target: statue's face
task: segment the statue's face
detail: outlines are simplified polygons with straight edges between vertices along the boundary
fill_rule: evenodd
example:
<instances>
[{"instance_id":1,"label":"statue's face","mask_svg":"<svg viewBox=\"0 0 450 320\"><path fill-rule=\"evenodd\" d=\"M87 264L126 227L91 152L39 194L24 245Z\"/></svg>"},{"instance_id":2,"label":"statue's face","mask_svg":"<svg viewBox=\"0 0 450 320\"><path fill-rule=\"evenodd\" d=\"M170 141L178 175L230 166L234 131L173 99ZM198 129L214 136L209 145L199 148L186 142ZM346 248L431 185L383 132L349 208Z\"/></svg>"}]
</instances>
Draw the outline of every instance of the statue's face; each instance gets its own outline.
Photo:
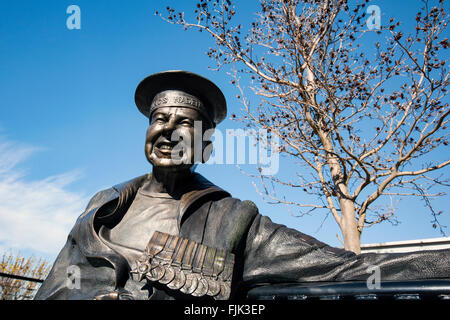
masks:
<instances>
[{"instance_id":1,"label":"statue's face","mask_svg":"<svg viewBox=\"0 0 450 320\"><path fill-rule=\"evenodd\" d=\"M196 121L203 121L203 118L197 110L183 107L161 107L153 112L147 132L146 136L145 153L148 160L153 166L160 167L169 167L178 169L191 167L194 163L194 139L200 139L202 151L205 146L201 140L202 134L202 126L199 126L199 122L195 125Z\"/></svg>"}]
</instances>

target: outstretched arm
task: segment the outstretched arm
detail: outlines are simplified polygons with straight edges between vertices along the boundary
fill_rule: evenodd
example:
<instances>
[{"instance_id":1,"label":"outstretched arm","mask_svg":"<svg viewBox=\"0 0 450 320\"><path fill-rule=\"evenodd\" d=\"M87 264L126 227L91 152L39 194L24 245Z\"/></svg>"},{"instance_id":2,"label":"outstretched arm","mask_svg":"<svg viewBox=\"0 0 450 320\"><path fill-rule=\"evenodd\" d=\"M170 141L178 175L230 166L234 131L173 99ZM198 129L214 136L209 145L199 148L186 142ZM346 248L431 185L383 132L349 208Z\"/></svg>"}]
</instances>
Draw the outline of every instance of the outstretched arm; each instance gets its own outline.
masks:
<instances>
[{"instance_id":1,"label":"outstretched arm","mask_svg":"<svg viewBox=\"0 0 450 320\"><path fill-rule=\"evenodd\" d=\"M259 283L305 282L328 281L347 281L356 280L365 281L371 274L368 268L372 266L377 266L381 273L381 281L450 278L450 250L425 251L406 253L369 253L357 255L352 252L332 247L298 231L272 222L268 217L258 215L253 222L248 234L244 256L243 282L249 285Z\"/></svg>"}]
</instances>

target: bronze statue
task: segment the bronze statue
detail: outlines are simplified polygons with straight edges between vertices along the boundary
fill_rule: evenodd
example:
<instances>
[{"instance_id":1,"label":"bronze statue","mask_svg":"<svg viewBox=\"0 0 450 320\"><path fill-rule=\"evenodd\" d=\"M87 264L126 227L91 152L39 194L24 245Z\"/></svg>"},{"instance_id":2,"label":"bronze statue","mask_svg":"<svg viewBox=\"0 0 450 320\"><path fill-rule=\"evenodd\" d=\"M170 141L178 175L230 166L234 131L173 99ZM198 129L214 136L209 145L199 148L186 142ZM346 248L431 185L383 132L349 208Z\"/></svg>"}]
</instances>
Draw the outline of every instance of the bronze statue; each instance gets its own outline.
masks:
<instances>
[{"instance_id":1,"label":"bronze statue","mask_svg":"<svg viewBox=\"0 0 450 320\"><path fill-rule=\"evenodd\" d=\"M216 127L226 116L226 101L220 89L212 82L198 75L183 71L166 71L149 76L140 83L136 91L135 100L139 109L150 121L145 143L145 155L153 167L152 172L97 193L91 200L75 224L49 275L36 295L36 299L227 299L244 297L248 288L259 283L272 283L367 280L367 267L375 265L380 268L383 281L441 278L450 276L450 251L433 251L398 254L357 254L329 246L300 232L272 222L269 218L258 213L258 209L252 202L236 199L194 171L195 163L207 161L212 142L200 140L200 148L195 147L198 135ZM79 286L70 286L68 270L77 269Z\"/></svg>"}]
</instances>

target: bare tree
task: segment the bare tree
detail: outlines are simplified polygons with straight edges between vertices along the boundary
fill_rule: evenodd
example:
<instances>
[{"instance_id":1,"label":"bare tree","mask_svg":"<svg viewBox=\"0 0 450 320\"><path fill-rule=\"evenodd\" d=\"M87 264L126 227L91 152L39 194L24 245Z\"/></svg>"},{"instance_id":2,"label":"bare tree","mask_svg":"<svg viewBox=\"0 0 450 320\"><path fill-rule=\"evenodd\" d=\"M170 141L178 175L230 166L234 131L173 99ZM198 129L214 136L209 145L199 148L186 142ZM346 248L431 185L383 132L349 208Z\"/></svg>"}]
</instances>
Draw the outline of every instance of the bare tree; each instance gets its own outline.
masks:
<instances>
[{"instance_id":1,"label":"bare tree","mask_svg":"<svg viewBox=\"0 0 450 320\"><path fill-rule=\"evenodd\" d=\"M434 185L448 186L435 171L448 165L450 160L438 161L432 156L439 150L448 152L448 123L449 107L446 101L449 76L445 58L450 43L443 36L448 20L442 0L432 5L426 0L415 17L415 30L399 30L404 26L392 18L380 28L373 21L377 13L368 7L367 1L355 3L344 0L261 0L261 10L246 33L241 25L232 24L237 9L230 0L199 1L191 19L185 18L185 14L168 7L166 15L159 15L168 22L206 32L216 41L206 54L217 63L217 70L229 64L229 74L240 93L238 97L242 103L243 114L231 116L253 128L263 128L280 138L279 152L302 162L304 166L296 174L296 181L285 181L275 176L258 175L262 183L261 193L267 200L296 206L302 211L326 210L332 213L342 232L345 249L360 253L360 236L365 227L395 218L394 210L375 207L374 203L381 198L399 196L415 196L423 199L433 215L433 226L443 232L443 227L438 220L439 213L430 205L433 198L444 194L430 190ZM297 189L315 197L310 198L317 203L306 204L277 198L268 181ZM255 96L258 102L256 106L249 104Z\"/></svg>"}]
</instances>

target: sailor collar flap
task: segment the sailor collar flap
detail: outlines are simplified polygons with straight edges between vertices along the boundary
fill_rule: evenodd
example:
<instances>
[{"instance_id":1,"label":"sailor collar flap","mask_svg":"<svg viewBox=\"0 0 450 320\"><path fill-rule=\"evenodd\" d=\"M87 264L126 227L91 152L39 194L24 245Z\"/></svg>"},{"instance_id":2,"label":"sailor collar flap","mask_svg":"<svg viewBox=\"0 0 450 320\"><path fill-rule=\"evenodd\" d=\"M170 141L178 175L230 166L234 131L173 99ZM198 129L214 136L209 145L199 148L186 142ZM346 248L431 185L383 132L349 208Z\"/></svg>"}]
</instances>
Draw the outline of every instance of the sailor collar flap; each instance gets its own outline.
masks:
<instances>
[{"instance_id":1,"label":"sailor collar flap","mask_svg":"<svg viewBox=\"0 0 450 320\"><path fill-rule=\"evenodd\" d=\"M102 200L92 216L91 225L97 231L100 225L121 219L134 198L137 191L148 179L151 179L151 173L149 173L126 182L111 187L116 192L109 192L108 197L100 199ZM182 198L181 196L177 222L180 230L184 216L190 207L198 200L212 194L220 194L224 197L231 196L228 192L215 185L200 174L194 173L193 179L186 185Z\"/></svg>"},{"instance_id":2,"label":"sailor collar flap","mask_svg":"<svg viewBox=\"0 0 450 320\"><path fill-rule=\"evenodd\" d=\"M126 280L129 268L124 258L117 254L102 241L97 233L102 225L108 224L117 221L122 218L134 198L137 191L147 179L151 178L151 173L136 178L98 193L91 199L85 211L78 219L71 233L74 242L78 242L81 251L88 257L102 257L108 261L116 270L116 286L122 286ZM219 194L224 197L231 195L210 182L199 174L195 174L185 193L182 197L178 217L178 225L180 228L183 216L196 201L208 195L215 194Z\"/></svg>"}]
</instances>

